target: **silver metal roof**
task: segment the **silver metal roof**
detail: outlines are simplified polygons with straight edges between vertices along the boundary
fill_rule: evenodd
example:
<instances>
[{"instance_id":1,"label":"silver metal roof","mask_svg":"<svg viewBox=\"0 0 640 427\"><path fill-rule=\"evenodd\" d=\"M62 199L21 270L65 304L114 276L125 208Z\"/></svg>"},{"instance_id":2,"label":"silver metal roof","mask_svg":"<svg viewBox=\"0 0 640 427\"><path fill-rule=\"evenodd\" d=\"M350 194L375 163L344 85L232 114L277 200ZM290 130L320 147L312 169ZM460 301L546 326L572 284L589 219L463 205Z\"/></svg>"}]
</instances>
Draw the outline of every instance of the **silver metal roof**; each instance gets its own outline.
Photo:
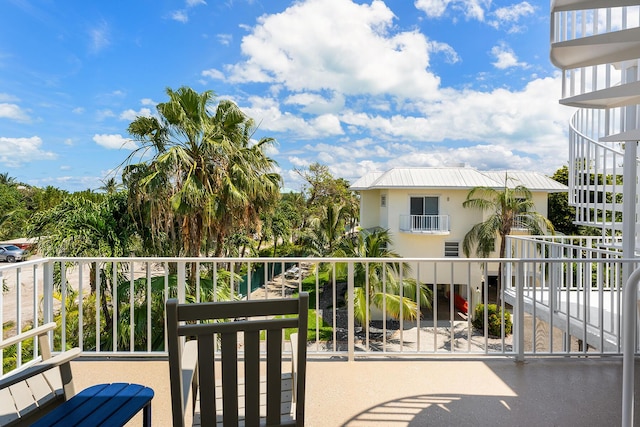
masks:
<instances>
[{"instance_id":1,"label":"silver metal roof","mask_svg":"<svg viewBox=\"0 0 640 427\"><path fill-rule=\"evenodd\" d=\"M433 168L395 168L385 172L373 172L364 176L351 185L350 189L356 191L375 189L423 188L440 189L470 189L480 186L499 188L504 186L505 171L481 172L473 168L465 167L435 167ZM560 192L569 191L567 187L537 172L530 172L508 171L507 174L510 188L519 185L523 185L532 191Z\"/></svg>"},{"instance_id":2,"label":"silver metal roof","mask_svg":"<svg viewBox=\"0 0 640 427\"><path fill-rule=\"evenodd\" d=\"M568 187L538 172L512 171L487 171L489 172L482 172L500 183L500 186L504 186L505 176L507 179L507 185L511 188L521 185L532 191L542 191L551 193L556 192L568 192Z\"/></svg>"}]
</instances>

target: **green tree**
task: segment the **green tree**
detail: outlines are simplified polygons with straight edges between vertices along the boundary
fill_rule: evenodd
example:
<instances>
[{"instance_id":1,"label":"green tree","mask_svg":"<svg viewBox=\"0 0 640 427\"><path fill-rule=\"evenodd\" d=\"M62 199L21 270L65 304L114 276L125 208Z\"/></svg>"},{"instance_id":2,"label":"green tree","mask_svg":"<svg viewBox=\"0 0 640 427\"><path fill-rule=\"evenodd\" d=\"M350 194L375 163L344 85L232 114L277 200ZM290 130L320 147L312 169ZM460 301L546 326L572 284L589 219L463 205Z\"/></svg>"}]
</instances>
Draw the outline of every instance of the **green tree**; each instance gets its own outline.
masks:
<instances>
[{"instance_id":1,"label":"green tree","mask_svg":"<svg viewBox=\"0 0 640 427\"><path fill-rule=\"evenodd\" d=\"M342 178L334 178L327 166L318 163L314 163L310 165L308 170L295 170L306 182L303 191L306 201L303 216L307 219L303 224L303 228L308 228L312 219L322 218L327 216L327 206L339 206L342 211L340 215L344 225L348 226L350 230L354 229L359 216L359 199L355 192L349 191L349 183Z\"/></svg>"},{"instance_id":2,"label":"green tree","mask_svg":"<svg viewBox=\"0 0 640 427\"><path fill-rule=\"evenodd\" d=\"M468 258L473 251L478 257L487 258L495 249L496 238L499 238L499 257L504 258L506 250L506 238L515 226L517 221L526 227L531 234L540 235L554 232L553 226L549 220L534 210L535 206L530 190L524 186L518 185L512 188L509 185L509 177L505 175L504 187L499 189L488 187L476 187L470 190L462 207L488 212L488 216L484 221L473 226L466 234L463 240L463 251ZM501 280L502 264L500 262L498 272L498 296L501 291Z\"/></svg>"},{"instance_id":3,"label":"green tree","mask_svg":"<svg viewBox=\"0 0 640 427\"><path fill-rule=\"evenodd\" d=\"M567 235L578 235L582 233L582 228L574 223L576 215L575 208L569 205L568 193L563 192L549 194L548 199L548 219L554 226L555 231ZM551 178L565 185L569 185L569 171L566 165L556 171Z\"/></svg>"},{"instance_id":4,"label":"green tree","mask_svg":"<svg viewBox=\"0 0 640 427\"><path fill-rule=\"evenodd\" d=\"M10 176L7 172L3 172L5 173L0 173L0 185L7 185L12 186L17 185L16 179L15 178Z\"/></svg>"},{"instance_id":5,"label":"green tree","mask_svg":"<svg viewBox=\"0 0 640 427\"><path fill-rule=\"evenodd\" d=\"M354 309L355 317L361 325L366 324L367 319L371 319L370 309L374 307L385 312L394 319L400 319L401 313L404 320L414 320L419 315L417 300L422 308L431 308L432 291L424 284L420 283L411 277L411 269L407 263L399 262L371 262L369 263L355 263L354 268ZM341 257L381 258L398 258L399 254L389 249L392 245L392 241L389 231L384 229L360 230L357 235L343 240L334 255ZM345 274L346 264L339 264L338 274Z\"/></svg>"},{"instance_id":6,"label":"green tree","mask_svg":"<svg viewBox=\"0 0 640 427\"><path fill-rule=\"evenodd\" d=\"M344 205L335 204L330 202L326 205L321 207L317 216L310 219L309 226L305 237L303 240L309 254L315 256L324 256L331 255L336 249L345 235L345 221L346 211Z\"/></svg>"},{"instance_id":7,"label":"green tree","mask_svg":"<svg viewBox=\"0 0 640 427\"><path fill-rule=\"evenodd\" d=\"M128 256L134 239L134 225L128 210L126 193L107 194L101 202L95 202L87 199L80 195L73 195L52 209L36 214L28 230L30 236L39 238L39 249L44 256L89 257L117 257ZM100 285L103 314L106 320L110 320L110 311L108 307L108 299L114 297L116 290L112 289L112 280L109 280L113 273L112 263L90 263L90 284L92 295ZM100 283L97 283L97 269L101 269ZM66 286L66 283L58 283L58 287Z\"/></svg>"},{"instance_id":8,"label":"green tree","mask_svg":"<svg viewBox=\"0 0 640 427\"><path fill-rule=\"evenodd\" d=\"M267 137L255 142L251 139L255 129L253 120L249 118L231 101L221 101L213 108L214 93L209 90L199 94L186 86L175 91L167 89L169 101L157 105L158 117L137 117L129 126L128 131L141 146L131 154L122 179L129 186L132 204L135 208L138 216L149 220L153 234L160 231L171 238L179 238L181 255L199 256L205 239L213 242L215 256L221 256L225 238L238 228L257 219L259 210L270 203L278 193L280 176L272 172L275 162L264 154L264 150L275 141ZM149 153L153 156L150 160L139 163L131 163L135 156Z\"/></svg>"},{"instance_id":9,"label":"green tree","mask_svg":"<svg viewBox=\"0 0 640 427\"><path fill-rule=\"evenodd\" d=\"M110 177L102 180L101 181L103 185L98 188L98 190L108 194L115 193L123 189L124 188L123 184L117 182L115 178L116 177Z\"/></svg>"},{"instance_id":10,"label":"green tree","mask_svg":"<svg viewBox=\"0 0 640 427\"><path fill-rule=\"evenodd\" d=\"M0 183L0 239L7 239L19 237L24 237L23 233L26 221L30 215L27 204L27 198L24 190L10 180L14 179L9 177L9 183Z\"/></svg>"}]
</instances>

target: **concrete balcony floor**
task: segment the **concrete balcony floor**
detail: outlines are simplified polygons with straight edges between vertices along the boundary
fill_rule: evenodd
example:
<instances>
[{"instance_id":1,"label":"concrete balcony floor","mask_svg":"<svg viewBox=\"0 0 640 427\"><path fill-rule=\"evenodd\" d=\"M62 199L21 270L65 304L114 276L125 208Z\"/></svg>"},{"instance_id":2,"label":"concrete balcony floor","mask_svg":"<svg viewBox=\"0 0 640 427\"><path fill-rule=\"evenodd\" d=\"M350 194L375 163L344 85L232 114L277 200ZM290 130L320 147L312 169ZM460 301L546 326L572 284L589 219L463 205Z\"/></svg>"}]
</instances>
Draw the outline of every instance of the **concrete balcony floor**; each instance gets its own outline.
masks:
<instances>
[{"instance_id":1,"label":"concrete balcony floor","mask_svg":"<svg viewBox=\"0 0 640 427\"><path fill-rule=\"evenodd\" d=\"M515 363L512 358L488 358L471 359L436 358L409 360L364 359L353 362L315 358L308 361L306 425L311 427L360 426L603 426L621 425L622 358L532 358L523 363ZM152 387L156 393L152 403L153 426L170 426L171 409L169 392L168 365L166 360L111 360L80 360L72 363L72 368L77 391L90 385L105 382L136 382ZM636 389L640 388L640 363L636 363ZM141 426L141 419L139 415L127 425ZM639 426L640 406L636 399L636 422Z\"/></svg>"}]
</instances>

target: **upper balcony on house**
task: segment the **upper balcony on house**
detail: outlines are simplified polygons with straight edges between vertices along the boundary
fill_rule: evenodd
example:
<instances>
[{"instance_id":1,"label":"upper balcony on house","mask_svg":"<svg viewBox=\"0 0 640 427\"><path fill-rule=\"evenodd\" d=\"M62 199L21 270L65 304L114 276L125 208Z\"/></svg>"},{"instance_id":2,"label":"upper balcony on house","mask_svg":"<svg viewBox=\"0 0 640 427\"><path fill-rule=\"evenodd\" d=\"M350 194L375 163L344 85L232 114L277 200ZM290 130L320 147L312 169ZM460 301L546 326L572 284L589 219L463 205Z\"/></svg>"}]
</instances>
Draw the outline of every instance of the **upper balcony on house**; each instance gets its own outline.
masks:
<instances>
[{"instance_id":1,"label":"upper balcony on house","mask_svg":"<svg viewBox=\"0 0 640 427\"><path fill-rule=\"evenodd\" d=\"M449 215L400 215L400 224L399 228L401 232L410 233L447 235L450 234L450 220Z\"/></svg>"}]
</instances>

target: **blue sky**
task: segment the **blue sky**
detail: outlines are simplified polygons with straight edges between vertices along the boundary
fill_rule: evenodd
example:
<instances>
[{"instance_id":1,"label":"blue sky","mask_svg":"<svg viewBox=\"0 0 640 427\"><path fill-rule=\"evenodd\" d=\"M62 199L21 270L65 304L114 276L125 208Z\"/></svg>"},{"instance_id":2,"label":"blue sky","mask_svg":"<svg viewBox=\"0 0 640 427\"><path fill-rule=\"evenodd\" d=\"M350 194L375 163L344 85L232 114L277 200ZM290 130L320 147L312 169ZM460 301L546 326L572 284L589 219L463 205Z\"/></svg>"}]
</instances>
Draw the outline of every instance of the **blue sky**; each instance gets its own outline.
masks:
<instances>
[{"instance_id":1,"label":"blue sky","mask_svg":"<svg viewBox=\"0 0 640 427\"><path fill-rule=\"evenodd\" d=\"M136 145L128 139L127 126L138 115L155 114L155 104L166 101L165 89L187 85L198 91L213 90L219 98L231 99L260 125L256 137L271 136L278 142L268 154L277 161L287 188L298 190L302 185L295 171L317 161L329 166L334 175L353 181L369 171L412 166L439 166L465 163L476 168L537 170L549 174L568 162L567 121L573 110L557 104L561 93L559 73L549 62L549 1L435 0L397 0L375 1L341 0L116 0L106 1L4 0L0 5L0 171L37 187L51 185L73 191L99 187L125 159Z\"/></svg>"}]
</instances>

